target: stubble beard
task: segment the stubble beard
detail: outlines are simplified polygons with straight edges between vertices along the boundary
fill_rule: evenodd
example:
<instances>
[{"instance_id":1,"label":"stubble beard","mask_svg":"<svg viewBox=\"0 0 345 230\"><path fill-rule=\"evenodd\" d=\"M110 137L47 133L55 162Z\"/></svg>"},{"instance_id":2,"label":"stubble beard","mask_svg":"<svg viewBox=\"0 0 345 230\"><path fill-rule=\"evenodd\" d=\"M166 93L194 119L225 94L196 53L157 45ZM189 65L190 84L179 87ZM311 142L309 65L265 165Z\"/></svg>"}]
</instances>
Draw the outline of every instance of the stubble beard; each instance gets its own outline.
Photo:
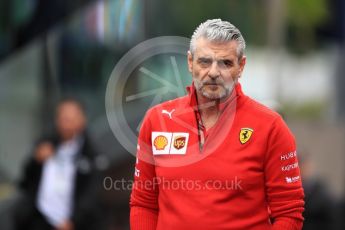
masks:
<instances>
[{"instance_id":1,"label":"stubble beard","mask_svg":"<svg viewBox=\"0 0 345 230\"><path fill-rule=\"evenodd\" d=\"M216 91L212 92L212 90L206 88L208 83L210 83L210 81L203 81L196 79L193 80L197 91L201 93L201 95L211 100L217 100L225 98L231 93L234 87L234 82L228 83L230 84L225 84L224 81L213 81L211 82L218 85L216 86L221 88Z\"/></svg>"}]
</instances>

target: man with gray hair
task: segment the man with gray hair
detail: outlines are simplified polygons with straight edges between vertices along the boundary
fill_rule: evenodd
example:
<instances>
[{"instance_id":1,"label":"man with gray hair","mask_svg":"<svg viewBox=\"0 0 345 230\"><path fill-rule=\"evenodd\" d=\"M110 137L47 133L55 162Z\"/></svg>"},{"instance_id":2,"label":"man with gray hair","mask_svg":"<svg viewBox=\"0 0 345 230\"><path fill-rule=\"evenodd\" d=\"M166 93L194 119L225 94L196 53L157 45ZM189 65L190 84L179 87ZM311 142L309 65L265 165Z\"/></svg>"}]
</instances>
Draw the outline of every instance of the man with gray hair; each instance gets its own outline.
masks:
<instances>
[{"instance_id":1,"label":"man with gray hair","mask_svg":"<svg viewBox=\"0 0 345 230\"><path fill-rule=\"evenodd\" d=\"M245 42L239 30L229 22L214 18L199 25L192 36L188 53L188 67L194 83L188 88L188 95L157 105L147 111L139 134L135 170L135 180L132 191L130 203L131 208L130 223L132 230L206 229L293 230L301 229L303 224L304 196L298 164L295 141L293 136L280 115L243 94L239 81L247 60L244 54Z\"/></svg>"}]
</instances>

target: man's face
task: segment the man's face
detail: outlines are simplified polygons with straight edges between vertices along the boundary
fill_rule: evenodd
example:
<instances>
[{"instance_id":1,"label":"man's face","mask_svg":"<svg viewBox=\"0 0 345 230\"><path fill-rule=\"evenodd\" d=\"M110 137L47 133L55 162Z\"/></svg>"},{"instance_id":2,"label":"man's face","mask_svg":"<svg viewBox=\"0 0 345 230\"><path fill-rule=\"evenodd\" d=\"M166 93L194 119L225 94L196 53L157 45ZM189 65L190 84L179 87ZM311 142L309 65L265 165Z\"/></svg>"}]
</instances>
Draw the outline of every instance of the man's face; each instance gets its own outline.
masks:
<instances>
[{"instance_id":1,"label":"man's face","mask_svg":"<svg viewBox=\"0 0 345 230\"><path fill-rule=\"evenodd\" d=\"M60 136L65 140L67 140L71 139L82 132L85 126L86 119L84 114L82 110L76 103L72 102L64 102L58 106L56 113L56 126Z\"/></svg>"},{"instance_id":2,"label":"man's face","mask_svg":"<svg viewBox=\"0 0 345 230\"><path fill-rule=\"evenodd\" d=\"M211 100L226 98L232 91L234 84L241 75L247 59L243 57L239 60L237 51L238 47L237 41L219 42L210 41L204 38L199 38L196 42L196 47L194 57L188 51L188 66L193 78L194 84L199 94Z\"/></svg>"}]
</instances>

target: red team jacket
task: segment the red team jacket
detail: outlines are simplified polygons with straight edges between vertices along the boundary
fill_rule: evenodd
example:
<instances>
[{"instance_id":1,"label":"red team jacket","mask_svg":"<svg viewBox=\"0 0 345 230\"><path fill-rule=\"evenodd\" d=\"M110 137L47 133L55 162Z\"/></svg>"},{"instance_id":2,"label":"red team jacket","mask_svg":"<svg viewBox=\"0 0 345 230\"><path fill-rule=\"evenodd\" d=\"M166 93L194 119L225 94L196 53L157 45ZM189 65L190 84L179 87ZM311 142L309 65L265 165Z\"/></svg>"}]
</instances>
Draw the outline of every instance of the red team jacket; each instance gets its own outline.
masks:
<instances>
[{"instance_id":1,"label":"red team jacket","mask_svg":"<svg viewBox=\"0 0 345 230\"><path fill-rule=\"evenodd\" d=\"M206 229L263 230L269 229L278 230L301 229L303 224L304 196L296 153L296 147L294 138L281 116L243 94L239 82L235 88L232 96L220 105L222 112L216 124L209 130L204 130L200 124L195 90L194 86L190 87L188 95L158 105L149 110L145 117L139 134L138 143L137 161L135 167L135 178L130 200L130 224L132 230ZM200 147L200 138L205 138L204 146Z\"/></svg>"}]
</instances>

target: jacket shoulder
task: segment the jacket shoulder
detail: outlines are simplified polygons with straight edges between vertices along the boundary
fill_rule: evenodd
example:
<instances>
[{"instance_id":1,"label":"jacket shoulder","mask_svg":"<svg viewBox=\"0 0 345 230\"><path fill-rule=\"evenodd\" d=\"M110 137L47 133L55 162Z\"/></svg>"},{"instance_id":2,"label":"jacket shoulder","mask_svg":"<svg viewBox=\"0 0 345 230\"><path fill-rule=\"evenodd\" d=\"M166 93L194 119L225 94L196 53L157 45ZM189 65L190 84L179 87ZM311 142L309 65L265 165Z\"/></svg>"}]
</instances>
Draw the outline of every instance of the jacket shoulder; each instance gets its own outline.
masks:
<instances>
[{"instance_id":1,"label":"jacket shoulder","mask_svg":"<svg viewBox=\"0 0 345 230\"><path fill-rule=\"evenodd\" d=\"M253 116L259 117L263 119L272 120L272 121L278 119L278 118L282 118L280 114L267 106L249 97L247 103L245 103L244 108L246 111L247 112Z\"/></svg>"},{"instance_id":2,"label":"jacket shoulder","mask_svg":"<svg viewBox=\"0 0 345 230\"><path fill-rule=\"evenodd\" d=\"M169 100L156 105L152 107L146 112L146 116L150 116L153 114L159 112L160 114L162 110L166 110L168 111L182 109L186 107L188 105L189 101L189 96L187 95L185 96L179 97L175 99Z\"/></svg>"}]
</instances>

